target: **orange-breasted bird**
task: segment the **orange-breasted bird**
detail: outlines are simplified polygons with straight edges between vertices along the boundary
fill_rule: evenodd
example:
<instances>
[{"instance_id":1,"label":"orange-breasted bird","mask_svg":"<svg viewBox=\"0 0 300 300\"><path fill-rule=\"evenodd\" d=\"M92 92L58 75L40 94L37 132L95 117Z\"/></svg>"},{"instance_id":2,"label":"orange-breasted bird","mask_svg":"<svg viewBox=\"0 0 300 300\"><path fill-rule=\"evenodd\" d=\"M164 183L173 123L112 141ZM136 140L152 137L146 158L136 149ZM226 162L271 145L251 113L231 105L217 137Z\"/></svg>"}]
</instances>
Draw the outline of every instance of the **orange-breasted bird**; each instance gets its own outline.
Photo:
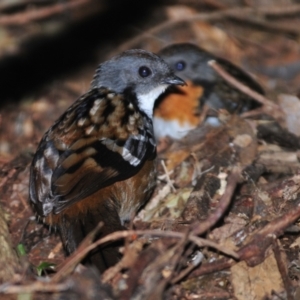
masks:
<instances>
[{"instance_id":1,"label":"orange-breasted bird","mask_svg":"<svg viewBox=\"0 0 300 300\"><path fill-rule=\"evenodd\" d=\"M225 109L231 113L241 113L259 106L252 98L232 86L219 75L214 70L208 63L210 60L214 60L224 68L227 72L252 89L259 93L264 94L263 89L250 75L227 60L217 57L193 44L187 43L169 45L157 54L164 59L179 77L186 81L187 86L177 87L170 89L160 96L155 106L153 122L155 135L156 139L168 136L175 139L179 139L185 136L190 130L195 128L200 123L200 118L201 110L205 104L214 110ZM208 118L208 122L212 125L219 121L215 117Z\"/></svg>"}]
</instances>

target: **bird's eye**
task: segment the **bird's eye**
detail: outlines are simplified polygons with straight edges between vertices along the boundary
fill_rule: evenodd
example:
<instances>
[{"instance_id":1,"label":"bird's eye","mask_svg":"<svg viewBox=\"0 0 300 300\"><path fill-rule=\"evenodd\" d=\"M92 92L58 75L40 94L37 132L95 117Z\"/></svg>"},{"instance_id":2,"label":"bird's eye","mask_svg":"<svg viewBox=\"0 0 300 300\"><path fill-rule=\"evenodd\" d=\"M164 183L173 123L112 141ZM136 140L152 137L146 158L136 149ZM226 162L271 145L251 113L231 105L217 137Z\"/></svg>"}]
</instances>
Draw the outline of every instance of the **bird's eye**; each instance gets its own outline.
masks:
<instances>
[{"instance_id":1,"label":"bird's eye","mask_svg":"<svg viewBox=\"0 0 300 300\"><path fill-rule=\"evenodd\" d=\"M185 69L186 65L187 64L183 61L179 61L175 64L175 68L177 71L181 71Z\"/></svg>"},{"instance_id":2,"label":"bird's eye","mask_svg":"<svg viewBox=\"0 0 300 300\"><path fill-rule=\"evenodd\" d=\"M144 78L150 76L152 74L151 70L147 67L145 66L143 66L139 68L139 75Z\"/></svg>"}]
</instances>

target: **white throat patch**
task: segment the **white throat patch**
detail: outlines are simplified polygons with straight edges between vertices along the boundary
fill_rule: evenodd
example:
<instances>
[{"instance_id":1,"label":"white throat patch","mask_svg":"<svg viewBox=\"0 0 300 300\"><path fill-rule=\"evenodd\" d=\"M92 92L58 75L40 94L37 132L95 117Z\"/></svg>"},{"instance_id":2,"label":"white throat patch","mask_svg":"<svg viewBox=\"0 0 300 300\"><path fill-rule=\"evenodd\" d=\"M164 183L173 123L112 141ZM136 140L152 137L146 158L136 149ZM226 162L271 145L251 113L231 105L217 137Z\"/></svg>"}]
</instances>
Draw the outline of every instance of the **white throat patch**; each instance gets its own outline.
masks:
<instances>
[{"instance_id":1,"label":"white throat patch","mask_svg":"<svg viewBox=\"0 0 300 300\"><path fill-rule=\"evenodd\" d=\"M146 94L142 94L138 95L137 96L139 103L139 109L146 113L148 117L152 119L153 114L153 110L154 104L157 99L165 90L165 89L169 86L165 84L157 87Z\"/></svg>"}]
</instances>

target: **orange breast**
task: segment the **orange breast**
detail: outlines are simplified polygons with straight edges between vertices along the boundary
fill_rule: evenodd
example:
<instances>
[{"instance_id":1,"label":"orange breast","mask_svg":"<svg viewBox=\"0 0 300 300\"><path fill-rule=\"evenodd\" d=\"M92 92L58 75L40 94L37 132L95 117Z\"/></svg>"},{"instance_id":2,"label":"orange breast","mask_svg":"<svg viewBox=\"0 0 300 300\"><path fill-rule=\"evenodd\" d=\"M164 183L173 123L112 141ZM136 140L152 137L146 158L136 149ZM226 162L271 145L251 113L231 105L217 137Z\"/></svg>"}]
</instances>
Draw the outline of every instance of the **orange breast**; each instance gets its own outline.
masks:
<instances>
[{"instance_id":1,"label":"orange breast","mask_svg":"<svg viewBox=\"0 0 300 300\"><path fill-rule=\"evenodd\" d=\"M154 116L162 118L169 121L176 119L182 126L184 123L188 123L194 126L198 125L199 121L199 102L204 90L201 86L197 86L192 84L191 82L187 81L188 86L178 87L181 93L172 93L166 96L159 105L154 111Z\"/></svg>"}]
</instances>

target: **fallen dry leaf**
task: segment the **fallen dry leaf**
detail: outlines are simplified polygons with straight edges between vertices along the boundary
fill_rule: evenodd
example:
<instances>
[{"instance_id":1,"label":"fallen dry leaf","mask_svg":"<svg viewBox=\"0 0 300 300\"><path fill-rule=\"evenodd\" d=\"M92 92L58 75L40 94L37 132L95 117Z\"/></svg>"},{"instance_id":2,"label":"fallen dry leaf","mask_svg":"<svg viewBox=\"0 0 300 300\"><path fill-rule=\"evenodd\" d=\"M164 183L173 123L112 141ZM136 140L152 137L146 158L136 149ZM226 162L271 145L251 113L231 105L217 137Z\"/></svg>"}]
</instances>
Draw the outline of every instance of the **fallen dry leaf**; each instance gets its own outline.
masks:
<instances>
[{"instance_id":1,"label":"fallen dry leaf","mask_svg":"<svg viewBox=\"0 0 300 300\"><path fill-rule=\"evenodd\" d=\"M279 293L283 290L283 283L277 265L275 258L273 253L269 253L271 254L260 264L254 267L248 267L245 262L241 262L231 267L231 277L232 283L234 290L234 296L239 300L252 300L263 299L266 297L271 296L272 291Z\"/></svg>"}]
</instances>

